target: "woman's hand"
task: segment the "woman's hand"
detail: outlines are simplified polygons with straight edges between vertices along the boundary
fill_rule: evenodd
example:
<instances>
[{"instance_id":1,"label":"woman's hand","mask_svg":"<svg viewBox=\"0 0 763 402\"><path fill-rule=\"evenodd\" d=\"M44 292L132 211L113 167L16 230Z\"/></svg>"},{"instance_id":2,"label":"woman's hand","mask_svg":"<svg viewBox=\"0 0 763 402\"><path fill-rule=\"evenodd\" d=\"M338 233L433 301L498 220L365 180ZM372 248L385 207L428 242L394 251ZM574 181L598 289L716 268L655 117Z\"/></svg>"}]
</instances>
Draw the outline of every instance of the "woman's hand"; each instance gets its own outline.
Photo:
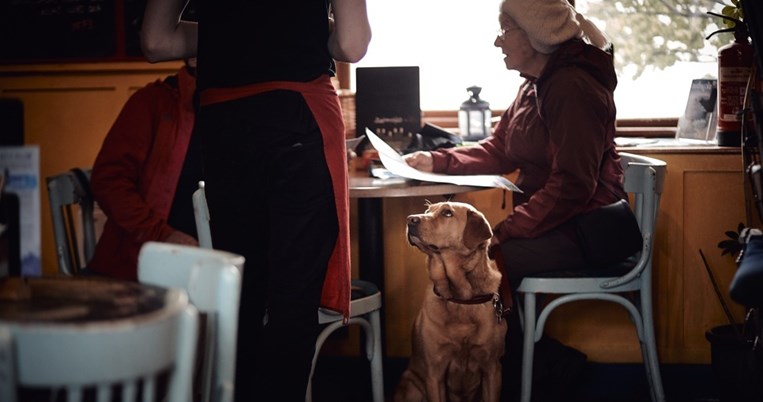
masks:
<instances>
[{"instance_id":1,"label":"woman's hand","mask_svg":"<svg viewBox=\"0 0 763 402\"><path fill-rule=\"evenodd\" d=\"M174 230L164 241L168 243L172 243L176 244L192 246L199 246L198 241L191 236L183 232L176 230Z\"/></svg>"},{"instance_id":2,"label":"woman's hand","mask_svg":"<svg viewBox=\"0 0 763 402\"><path fill-rule=\"evenodd\" d=\"M410 166L418 170L426 172L433 172L433 161L432 154L427 151L416 151L416 152L406 155L403 158L406 163Z\"/></svg>"}]
</instances>

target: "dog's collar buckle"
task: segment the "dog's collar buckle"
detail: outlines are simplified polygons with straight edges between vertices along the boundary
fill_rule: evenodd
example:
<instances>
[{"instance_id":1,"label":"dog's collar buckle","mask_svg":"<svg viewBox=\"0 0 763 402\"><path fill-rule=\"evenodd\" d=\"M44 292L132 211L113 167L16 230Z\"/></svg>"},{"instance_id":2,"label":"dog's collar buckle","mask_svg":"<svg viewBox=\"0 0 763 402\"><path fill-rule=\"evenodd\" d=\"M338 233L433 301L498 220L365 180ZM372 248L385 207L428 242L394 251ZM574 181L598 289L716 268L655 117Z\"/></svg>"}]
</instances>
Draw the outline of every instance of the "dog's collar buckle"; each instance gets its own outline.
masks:
<instances>
[{"instance_id":1,"label":"dog's collar buckle","mask_svg":"<svg viewBox=\"0 0 763 402\"><path fill-rule=\"evenodd\" d=\"M499 324L502 322L504 314L503 303L499 294L494 292L492 300L493 306L497 320Z\"/></svg>"}]
</instances>

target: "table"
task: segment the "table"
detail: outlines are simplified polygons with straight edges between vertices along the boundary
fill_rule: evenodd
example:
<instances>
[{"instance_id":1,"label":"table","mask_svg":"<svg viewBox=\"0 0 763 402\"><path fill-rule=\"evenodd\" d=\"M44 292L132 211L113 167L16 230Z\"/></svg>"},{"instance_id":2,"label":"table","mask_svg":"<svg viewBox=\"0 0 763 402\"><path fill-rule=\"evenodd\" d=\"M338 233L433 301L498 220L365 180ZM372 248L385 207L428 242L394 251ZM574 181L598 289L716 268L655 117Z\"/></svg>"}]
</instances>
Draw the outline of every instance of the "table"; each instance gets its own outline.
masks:
<instances>
[{"instance_id":1,"label":"table","mask_svg":"<svg viewBox=\"0 0 763 402\"><path fill-rule=\"evenodd\" d=\"M97 277L30 277L8 276L0 280L0 322L77 324L130 319L155 312L165 307L169 301L177 298L176 291L148 285Z\"/></svg>"},{"instance_id":2,"label":"table","mask_svg":"<svg viewBox=\"0 0 763 402\"><path fill-rule=\"evenodd\" d=\"M375 284L383 291L384 285L384 260L382 199L390 197L411 197L441 195L450 200L454 194L489 189L485 187L466 186L444 183L432 183L400 178L380 179L369 177L350 176L349 185L349 197L358 199L358 208L359 228L358 233L359 265L358 272L360 279L367 280Z\"/></svg>"},{"instance_id":3,"label":"table","mask_svg":"<svg viewBox=\"0 0 763 402\"><path fill-rule=\"evenodd\" d=\"M190 400L193 360L197 328L196 310L190 307L185 291L178 289L166 289L143 284L96 277L30 277L9 276L0 278L0 356L16 356L0 360L0 400L41 401L58 400L62 391L67 400L80 400L77 396L95 393L102 399L102 392L122 393L122 399L138 389L129 385L129 379L152 377L152 389L142 388L147 391L162 392L164 379L154 374L170 369L166 384L167 399L172 400ZM103 384L122 385L115 388Z\"/></svg>"}]
</instances>

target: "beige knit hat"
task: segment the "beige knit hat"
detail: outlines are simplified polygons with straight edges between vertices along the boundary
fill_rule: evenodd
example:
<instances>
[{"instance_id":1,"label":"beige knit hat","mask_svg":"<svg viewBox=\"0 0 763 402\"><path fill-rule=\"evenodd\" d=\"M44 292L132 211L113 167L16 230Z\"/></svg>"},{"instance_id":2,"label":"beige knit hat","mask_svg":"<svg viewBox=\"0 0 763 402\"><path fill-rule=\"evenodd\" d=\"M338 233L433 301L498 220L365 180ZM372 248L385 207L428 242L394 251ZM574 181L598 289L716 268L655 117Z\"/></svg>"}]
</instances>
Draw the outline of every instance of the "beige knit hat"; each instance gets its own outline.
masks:
<instances>
[{"instance_id":1,"label":"beige knit hat","mask_svg":"<svg viewBox=\"0 0 763 402\"><path fill-rule=\"evenodd\" d=\"M565 0L502 0L501 11L506 13L526 32L531 45L540 53L548 54L553 52L560 44L574 38L586 38L595 45L603 48L607 43L605 35L576 11L572 5Z\"/></svg>"}]
</instances>

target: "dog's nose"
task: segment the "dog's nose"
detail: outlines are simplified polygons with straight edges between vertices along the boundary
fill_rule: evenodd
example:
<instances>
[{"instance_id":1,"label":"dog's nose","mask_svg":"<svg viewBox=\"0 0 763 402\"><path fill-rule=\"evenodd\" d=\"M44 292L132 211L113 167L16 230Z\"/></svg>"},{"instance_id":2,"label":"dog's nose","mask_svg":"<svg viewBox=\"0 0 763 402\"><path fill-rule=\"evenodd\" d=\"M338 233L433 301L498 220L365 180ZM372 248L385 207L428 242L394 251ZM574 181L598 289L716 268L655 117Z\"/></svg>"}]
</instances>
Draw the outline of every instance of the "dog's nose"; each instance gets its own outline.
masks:
<instances>
[{"instance_id":1,"label":"dog's nose","mask_svg":"<svg viewBox=\"0 0 763 402\"><path fill-rule=\"evenodd\" d=\"M420 217L416 215L412 215L407 217L407 223L410 225L416 225L420 223L421 221Z\"/></svg>"}]
</instances>

